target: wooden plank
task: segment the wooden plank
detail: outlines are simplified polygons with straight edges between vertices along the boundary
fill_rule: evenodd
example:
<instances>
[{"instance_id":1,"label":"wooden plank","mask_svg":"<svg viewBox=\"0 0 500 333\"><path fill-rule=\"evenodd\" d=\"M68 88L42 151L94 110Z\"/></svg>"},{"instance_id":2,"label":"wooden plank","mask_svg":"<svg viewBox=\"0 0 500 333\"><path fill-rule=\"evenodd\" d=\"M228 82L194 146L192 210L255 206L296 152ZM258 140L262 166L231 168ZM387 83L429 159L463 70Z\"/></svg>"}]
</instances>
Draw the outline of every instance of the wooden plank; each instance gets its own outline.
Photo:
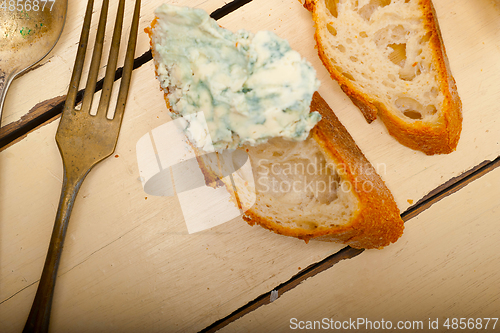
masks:
<instances>
[{"instance_id":1,"label":"wooden plank","mask_svg":"<svg viewBox=\"0 0 500 333\"><path fill-rule=\"evenodd\" d=\"M398 243L383 250L366 250L354 259L341 261L332 268L305 281L294 289L279 296L277 300L250 313L223 328L218 332L249 332L272 331L281 332L294 331L295 323L289 321L293 318L302 321L326 321L331 326L331 319L342 322L362 318L372 321L392 321L393 329L379 329L385 332L397 331L396 326L398 321L422 321L424 325L422 331L429 331L429 321L439 320L439 329L431 331L444 332L453 331L443 326L447 318L498 318L500 311L500 277L498 273L500 258L497 248L500 233L497 226L500 207L498 200L500 193L500 169L496 169L446 198L407 223L405 235ZM359 326L359 332L372 331L365 326ZM492 331L492 321L487 331Z\"/></svg>"},{"instance_id":2,"label":"wooden plank","mask_svg":"<svg viewBox=\"0 0 500 333\"><path fill-rule=\"evenodd\" d=\"M242 307L232 312L230 315L215 322L201 331L205 333L216 332L222 328L263 306L272 303L277 295L280 295L296 287L307 279L331 268L343 260L352 259L364 252L364 249L355 249L348 246L338 252L326 258L320 262L312 265L302 270L289 280L282 283L266 293L261 295L257 298L246 304Z\"/></svg>"},{"instance_id":3,"label":"wooden plank","mask_svg":"<svg viewBox=\"0 0 500 333\"><path fill-rule=\"evenodd\" d=\"M423 198L415 205L411 207L402 214L401 215L403 221L408 221L427 209L440 200L458 191L464 187L500 166L500 156L494 160L495 161L480 164L471 170L449 181L430 192L427 196Z\"/></svg>"},{"instance_id":4,"label":"wooden plank","mask_svg":"<svg viewBox=\"0 0 500 333\"><path fill-rule=\"evenodd\" d=\"M265 292L272 286L287 280L301 269L338 251L343 245L315 242L306 245L303 241L277 236L259 227L251 227L239 218L204 232L189 235L176 197L152 197L143 192L139 176L135 145L144 134L169 120L151 61L134 72L129 101L115 155L94 168L85 181L77 198L68 231L55 294L52 324L55 331L85 328L91 331L129 330L140 329L155 331L170 329L195 331L202 329ZM0 260L1 264L0 275L0 332L20 331L29 310L43 263L58 202L62 175L62 166L54 139L58 119L30 134L23 140L3 151L0 156Z\"/></svg>"},{"instance_id":5,"label":"wooden plank","mask_svg":"<svg viewBox=\"0 0 500 333\"><path fill-rule=\"evenodd\" d=\"M234 311L228 316L214 323L202 331L204 332L215 332L240 318L264 305L270 304L274 293L280 295L294 288L309 278L331 268L342 260L353 259L364 251L347 247L340 251L326 258L320 262L312 265L302 270L290 279L275 287L273 290L261 295L257 298L244 306ZM459 179L454 179L441 187L431 192L431 195L421 200L418 204L404 212L401 217L405 222L410 220L441 200L465 187L472 182L492 171L500 166L500 158L495 159L497 160L476 168L472 171L460 176Z\"/></svg>"}]
</instances>

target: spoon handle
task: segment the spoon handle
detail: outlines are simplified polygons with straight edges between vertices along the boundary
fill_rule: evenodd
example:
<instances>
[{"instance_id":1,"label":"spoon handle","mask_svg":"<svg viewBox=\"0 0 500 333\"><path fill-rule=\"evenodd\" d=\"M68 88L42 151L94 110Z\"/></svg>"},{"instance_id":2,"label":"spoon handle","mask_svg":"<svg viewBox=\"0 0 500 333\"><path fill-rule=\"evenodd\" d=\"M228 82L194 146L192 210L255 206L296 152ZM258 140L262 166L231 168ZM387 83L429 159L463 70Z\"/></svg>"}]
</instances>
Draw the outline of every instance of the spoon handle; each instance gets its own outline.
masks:
<instances>
[{"instance_id":1,"label":"spoon handle","mask_svg":"<svg viewBox=\"0 0 500 333\"><path fill-rule=\"evenodd\" d=\"M0 124L1 126L2 112L4 103L7 92L7 91L12 80L12 75L9 75L11 74L4 72L0 67Z\"/></svg>"}]
</instances>

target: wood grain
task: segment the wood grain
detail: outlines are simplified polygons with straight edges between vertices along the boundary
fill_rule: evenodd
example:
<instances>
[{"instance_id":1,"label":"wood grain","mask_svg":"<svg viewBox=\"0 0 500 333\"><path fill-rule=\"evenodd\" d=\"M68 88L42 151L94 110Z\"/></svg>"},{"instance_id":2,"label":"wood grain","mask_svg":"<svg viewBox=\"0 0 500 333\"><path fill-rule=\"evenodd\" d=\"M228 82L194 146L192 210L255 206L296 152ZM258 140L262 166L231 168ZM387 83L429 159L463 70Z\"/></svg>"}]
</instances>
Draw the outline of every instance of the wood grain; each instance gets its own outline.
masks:
<instances>
[{"instance_id":1,"label":"wood grain","mask_svg":"<svg viewBox=\"0 0 500 333\"><path fill-rule=\"evenodd\" d=\"M365 250L361 249L355 249L348 246L342 249L336 253L326 258L320 262L312 265L302 270L288 281L284 282L262 295L248 303L244 306L236 310L228 316L215 322L201 331L202 332L215 332L231 323L265 305L272 303L274 300L275 295L281 295L286 292L291 290L299 285L307 279L316 275L326 270L331 268L343 260L352 259L361 254Z\"/></svg>"},{"instance_id":2,"label":"wood grain","mask_svg":"<svg viewBox=\"0 0 500 333\"><path fill-rule=\"evenodd\" d=\"M361 254L364 251L347 247L319 262L312 265L304 269L292 278L264 294L240 308L236 310L228 316L219 320L203 330L203 332L215 332L233 322L255 310L263 306L271 303L272 292L276 292L281 295L297 286L309 278L329 269L343 260L352 259ZM404 222L409 221L443 199L458 191L479 178L494 170L500 166L500 157L493 161L488 161L456 178L449 181L433 191L401 215Z\"/></svg>"},{"instance_id":3,"label":"wood grain","mask_svg":"<svg viewBox=\"0 0 500 333\"><path fill-rule=\"evenodd\" d=\"M238 218L205 232L189 235L176 197L149 197L142 189L138 171L135 146L140 137L170 120L156 80L152 63L148 61L134 71L130 95L116 154L90 173L78 196L69 228L55 296L52 322L54 331L199 331L227 317L250 302L266 298L269 292L277 287L298 289L297 283L306 279L303 284L325 274L337 274L346 265L366 275L366 264L385 262L386 271L378 271L378 279L393 282L401 273L401 266L384 261L398 257L398 251L407 246L406 237L415 237L414 244L426 244L425 249L410 247L406 256L409 269L429 260L430 255L451 255L453 260L445 261L449 271L458 275L481 254L486 265L497 262L490 248L483 249L475 239L471 244L457 230L467 226L474 211L489 218L489 206L478 203L481 199L499 201L498 187L471 186L498 170L476 180L465 188L435 204L411 220L401 241L384 250L371 252L365 262L365 254L337 263L332 256L344 247L334 244L311 242L307 245L300 241L278 236L256 227L251 227ZM313 28L310 14L295 0L254 0L218 21L232 30L243 28L253 30L270 29L284 37L314 65L322 82L320 92L330 105L393 192L402 212L448 181L488 160L494 161L500 154L498 139L497 102L500 97L500 35L498 6L492 1L434 0L453 71L464 103L464 132L457 151L451 155L428 157L405 148L390 138L381 124L367 125L359 112L329 77L317 58L312 39ZM20 331L29 310L43 263L60 192L62 167L54 139L58 119L28 133L19 141L0 152L0 332ZM71 20L60 43L46 63L16 80L7 123L17 121L37 104L65 94L74 57L82 4L75 1L70 9ZM153 17L153 9L163 1L144 2L140 25L147 26ZM424 269L431 284L441 286L440 266L443 260ZM454 221L440 224L435 237L434 228L419 232L424 214L432 221ZM473 230L478 239L488 240L496 235L490 224ZM222 6L223 1L209 0L195 3L210 12ZM464 191L477 199L460 205L451 200ZM136 57L145 54L150 40L142 33ZM414 294L423 289L417 271L411 271ZM347 280L342 292L360 296L358 289ZM331 279L319 281L312 289L331 290ZM382 296L375 290L360 289L372 297ZM474 292L473 288L463 296L469 300ZM454 237L466 245L458 249ZM477 255L466 255L469 250Z\"/></svg>"},{"instance_id":4,"label":"wood grain","mask_svg":"<svg viewBox=\"0 0 500 333\"><path fill-rule=\"evenodd\" d=\"M40 126L42 126L55 117L59 116L61 114L63 105L66 98L66 96L60 96L47 100L43 101L34 106L28 113L24 115L17 121L8 124L0 128L0 152L11 145L25 138L27 134Z\"/></svg>"},{"instance_id":5,"label":"wood grain","mask_svg":"<svg viewBox=\"0 0 500 333\"><path fill-rule=\"evenodd\" d=\"M303 268L320 261L341 249L343 245L315 242L306 245L303 241L277 236L261 228L251 227L240 218L204 232L189 235L176 197L151 197L143 191L139 177L135 145L144 134L169 120L162 94L154 77L154 68L151 62L136 70L132 78L130 95L115 156L97 165L87 177L77 198L68 229L55 293L51 323L55 331L85 328L90 331L137 330L147 327L150 332L172 329L193 331L202 329L267 291L271 287L289 279ZM58 119L29 134L26 138L3 151L0 160L0 260L1 264L0 277L0 331L5 332L18 331L27 315L41 270L53 223L61 186L62 166L54 139ZM19 209L29 202L29 209Z\"/></svg>"},{"instance_id":6,"label":"wood grain","mask_svg":"<svg viewBox=\"0 0 500 333\"><path fill-rule=\"evenodd\" d=\"M432 191L426 196L420 200L413 206L401 214L403 221L408 221L427 209L437 202L446 197L458 191L464 187L500 166L500 156L493 161L486 161L459 176L452 179Z\"/></svg>"},{"instance_id":7,"label":"wood grain","mask_svg":"<svg viewBox=\"0 0 500 333\"><path fill-rule=\"evenodd\" d=\"M500 169L496 169L471 183L461 190L443 199L407 223L407 230L400 242L382 251L368 250L351 260L341 261L332 268L305 281L291 291L279 295L277 300L250 313L223 328L218 332L248 332L271 331L282 332L295 331L290 328L290 318L306 321L324 320L346 321L364 318L373 321L385 320L393 322L393 329L380 330L386 332L396 331L397 321L422 321L425 325L422 331L450 332L443 325L447 318L497 318L500 311L500 277L498 273L500 258L496 245L500 236L497 226L500 205L497 199L500 192ZM432 321L439 319L439 330L428 330L429 317ZM363 332L374 331L362 326L357 331ZM476 331L493 331L491 321L489 329Z\"/></svg>"},{"instance_id":8,"label":"wood grain","mask_svg":"<svg viewBox=\"0 0 500 333\"><path fill-rule=\"evenodd\" d=\"M22 116L19 120L8 124L0 128L0 151L21 140L29 133L35 129L46 124L51 121L60 116L66 99L66 95L62 96L58 96L48 100L39 103L32 108L27 114ZM151 51L147 51L142 55L134 60L134 69L138 68L152 59ZM82 100L85 89L81 89L78 93L76 99L76 104L79 104ZM122 74L122 66L115 71L115 81L121 78ZM103 79L100 79L96 84L95 92L102 90Z\"/></svg>"}]
</instances>

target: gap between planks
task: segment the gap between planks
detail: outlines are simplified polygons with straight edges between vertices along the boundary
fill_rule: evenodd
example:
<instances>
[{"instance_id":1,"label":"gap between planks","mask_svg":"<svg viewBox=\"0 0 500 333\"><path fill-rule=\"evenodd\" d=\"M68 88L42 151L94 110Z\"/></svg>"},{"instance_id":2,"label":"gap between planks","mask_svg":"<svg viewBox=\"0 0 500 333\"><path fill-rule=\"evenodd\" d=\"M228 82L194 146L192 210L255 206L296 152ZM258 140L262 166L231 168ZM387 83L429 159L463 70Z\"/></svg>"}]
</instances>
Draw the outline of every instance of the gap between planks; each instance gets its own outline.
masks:
<instances>
[{"instance_id":1,"label":"gap between planks","mask_svg":"<svg viewBox=\"0 0 500 333\"><path fill-rule=\"evenodd\" d=\"M0 152L26 137L30 133L38 128L47 124L58 118L61 114L66 100L66 95L55 97L37 104L24 116L19 120L4 126L0 128ZM135 59L133 68L136 69L140 67L152 59L151 51L148 51L141 56ZM77 93L76 104L81 103L85 90L84 88ZM119 80L122 76L123 67L116 69L114 81ZM104 77L96 83L95 92L101 91L104 79Z\"/></svg>"},{"instance_id":2,"label":"gap between planks","mask_svg":"<svg viewBox=\"0 0 500 333\"><path fill-rule=\"evenodd\" d=\"M342 260L351 259L361 254L365 250L352 248L348 246L319 262L311 265L276 287L272 290L258 297L207 327L199 332L214 332L262 306L270 303L284 293L294 288L305 280L330 268ZM58 96L35 105L28 113L18 121L0 128L0 152L21 140L34 130L53 121L59 117L64 106L66 96ZM431 192L401 214L403 221L407 221L415 217L438 201L456 192L487 173L500 166L500 156L492 161L485 161L472 169L448 181ZM209 15L216 20L218 20L253 0L233 0ZM134 60L134 70L152 60L152 55L149 51ZM115 73L115 81L121 78L123 69L119 67ZM77 103L81 102L84 92L84 88L77 94ZM96 85L96 92L102 89L103 78Z\"/></svg>"},{"instance_id":3,"label":"gap between planks","mask_svg":"<svg viewBox=\"0 0 500 333\"><path fill-rule=\"evenodd\" d=\"M286 292L294 288L305 280L330 268L342 260L351 259L361 254L365 250L361 249L355 249L347 246L336 253L302 270L287 281L279 285L272 290L260 296L234 311L229 315L215 322L199 332L210 333L215 332L220 329L262 306L269 304ZM493 161L487 161L455 178L451 179L447 182L434 190L400 215L405 223L415 217L442 199L458 191L477 179L500 166L500 156Z\"/></svg>"}]
</instances>

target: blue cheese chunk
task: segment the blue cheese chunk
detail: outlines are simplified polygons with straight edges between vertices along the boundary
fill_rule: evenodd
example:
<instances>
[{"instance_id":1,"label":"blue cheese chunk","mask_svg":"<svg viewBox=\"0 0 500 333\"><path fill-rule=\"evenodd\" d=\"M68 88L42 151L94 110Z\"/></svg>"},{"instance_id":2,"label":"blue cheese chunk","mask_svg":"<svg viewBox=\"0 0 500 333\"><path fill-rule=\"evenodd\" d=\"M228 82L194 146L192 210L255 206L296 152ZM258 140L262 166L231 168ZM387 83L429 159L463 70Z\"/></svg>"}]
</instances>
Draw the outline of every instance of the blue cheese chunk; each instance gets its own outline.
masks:
<instances>
[{"instance_id":1,"label":"blue cheese chunk","mask_svg":"<svg viewBox=\"0 0 500 333\"><path fill-rule=\"evenodd\" d=\"M310 64L291 48L287 41L268 31L253 33L243 30L234 33L221 27L203 10L164 4L155 11L158 20L152 31L152 47L161 86L167 94L173 117L183 117L186 134L198 148L213 146L214 150L231 149L247 144L254 145L264 142L273 137L281 137L292 140L305 140L309 132L320 119L319 112L308 112L312 97L319 85L315 71ZM205 117L193 115L202 111Z\"/></svg>"}]
</instances>

